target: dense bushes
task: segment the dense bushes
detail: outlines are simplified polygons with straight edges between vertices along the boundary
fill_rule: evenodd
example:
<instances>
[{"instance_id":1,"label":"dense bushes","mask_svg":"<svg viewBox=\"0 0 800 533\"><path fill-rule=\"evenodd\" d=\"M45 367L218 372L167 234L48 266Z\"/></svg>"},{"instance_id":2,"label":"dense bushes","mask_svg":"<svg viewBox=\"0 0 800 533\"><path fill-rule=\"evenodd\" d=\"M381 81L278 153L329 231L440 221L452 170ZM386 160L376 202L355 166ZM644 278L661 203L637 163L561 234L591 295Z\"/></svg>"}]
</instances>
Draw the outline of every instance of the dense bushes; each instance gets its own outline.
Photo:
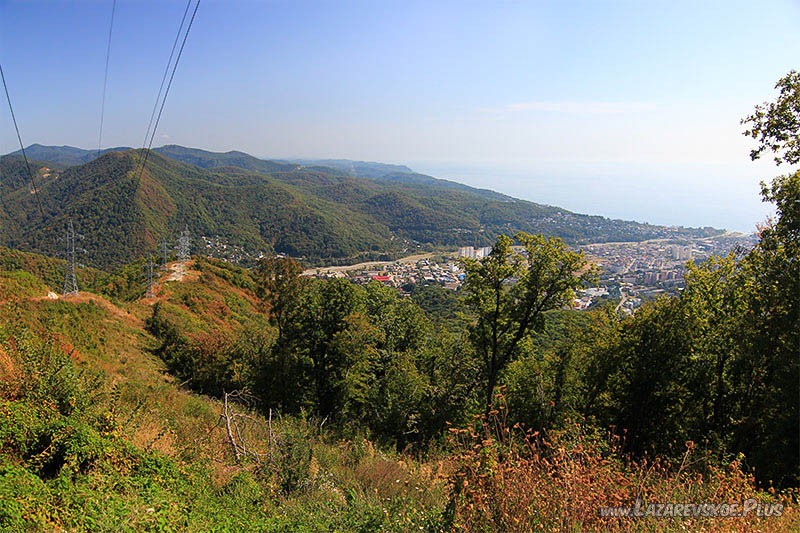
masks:
<instances>
[{"instance_id":1,"label":"dense bushes","mask_svg":"<svg viewBox=\"0 0 800 533\"><path fill-rule=\"evenodd\" d=\"M0 327L1 387L0 394L0 531L48 530L193 531L399 530L430 529L436 524L443 503L444 479L436 477L409 458L402 458L376 450L369 441L354 439L351 443L328 438L317 425L300 417L272 419L269 433L246 432L254 448L265 451L261 461L236 464L231 457L208 461L208 455L219 439L206 440L203 450L196 447L198 435L182 436L172 457L155 450L154 445L168 429L164 428L136 447L127 436L129 428L122 426L134 416L119 387L110 385L101 375L84 369L46 337L17 326ZM186 415L173 413L178 420L188 423Z\"/></svg>"},{"instance_id":2,"label":"dense bushes","mask_svg":"<svg viewBox=\"0 0 800 533\"><path fill-rule=\"evenodd\" d=\"M212 323L198 329L187 325L209 320L198 307L187 315L184 306L192 307L193 300L180 306L157 302L145 326L159 341L154 351L178 379L193 390L220 397L225 391L248 390L257 398L264 414L271 409L284 414L298 414L304 411L343 430L367 429L373 437L403 446L424 442L441 435L446 421L460 421L472 403L475 366L470 351L459 345L459 339L438 329L411 300L402 298L396 291L375 282L363 288L346 281L299 280L260 291L273 328L254 312L248 322L221 330ZM208 299L204 308L212 308L216 295L206 291L195 298ZM261 271L261 283L273 278ZM300 271L290 270L296 278Z\"/></svg>"}]
</instances>

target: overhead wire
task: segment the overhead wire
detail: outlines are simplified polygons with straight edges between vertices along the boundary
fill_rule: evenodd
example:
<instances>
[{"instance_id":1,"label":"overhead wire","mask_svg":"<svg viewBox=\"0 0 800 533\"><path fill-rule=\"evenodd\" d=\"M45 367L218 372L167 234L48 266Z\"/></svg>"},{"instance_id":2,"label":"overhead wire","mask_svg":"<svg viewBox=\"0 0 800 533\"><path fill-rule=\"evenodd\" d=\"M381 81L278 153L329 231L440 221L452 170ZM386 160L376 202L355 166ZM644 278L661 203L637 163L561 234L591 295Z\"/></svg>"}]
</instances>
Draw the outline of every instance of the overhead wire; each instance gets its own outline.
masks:
<instances>
[{"instance_id":1,"label":"overhead wire","mask_svg":"<svg viewBox=\"0 0 800 533\"><path fill-rule=\"evenodd\" d=\"M11 101L6 81L2 67L0 63L0 77L2 81L6 97L17 136L32 188L40 213L44 217L44 212L41 200L39 196L39 191L36 186L34 177L21 137L18 125Z\"/></svg>"},{"instance_id":2,"label":"overhead wire","mask_svg":"<svg viewBox=\"0 0 800 533\"><path fill-rule=\"evenodd\" d=\"M145 154L138 179L142 177L152 146L154 139L173 80L185 46L200 4L200 0L197 0L191 17L185 33L171 72L157 116L156 120L150 133L150 139L146 149ZM179 29L178 35L181 34Z\"/></svg>"},{"instance_id":3,"label":"overhead wire","mask_svg":"<svg viewBox=\"0 0 800 533\"><path fill-rule=\"evenodd\" d=\"M164 71L156 100L153 107L145 136L142 144L142 148L146 147L150 133L151 128L160 102L163 90L176 49L192 2L192 0L188 0L184 12L180 25L173 44L167 64Z\"/></svg>"},{"instance_id":4,"label":"overhead wire","mask_svg":"<svg viewBox=\"0 0 800 533\"><path fill-rule=\"evenodd\" d=\"M153 109L143 145L145 149L145 154L140 171L140 179L143 174L156 133L174 77L200 4L200 0L196 0L193 12L185 32L183 30L188 12L191 6L192 0L188 0L170 55L161 83L156 101ZM0 64L0 74L15 130L25 164L32 190L34 193L40 214L44 217L44 209L26 151L21 136L11 100L4 72ZM116 0L113 0L111 17L109 27L104 76L98 146L98 154L102 148L102 138L104 122L105 104L113 29L116 7ZM183 32L183 38L173 65L172 60L174 56L176 47ZM163 86L172 63L172 69L165 91ZM155 123L152 122L155 115ZM149 143L147 138L149 134Z\"/></svg>"},{"instance_id":5,"label":"overhead wire","mask_svg":"<svg viewBox=\"0 0 800 533\"><path fill-rule=\"evenodd\" d=\"M113 27L116 3L116 0L112 0L112 5L111 16L108 35L107 51L106 55L105 66L101 104L101 109L99 133L98 148L97 152L98 156L102 148L102 142L104 119L104 113L108 78L109 64L111 49Z\"/></svg>"}]
</instances>

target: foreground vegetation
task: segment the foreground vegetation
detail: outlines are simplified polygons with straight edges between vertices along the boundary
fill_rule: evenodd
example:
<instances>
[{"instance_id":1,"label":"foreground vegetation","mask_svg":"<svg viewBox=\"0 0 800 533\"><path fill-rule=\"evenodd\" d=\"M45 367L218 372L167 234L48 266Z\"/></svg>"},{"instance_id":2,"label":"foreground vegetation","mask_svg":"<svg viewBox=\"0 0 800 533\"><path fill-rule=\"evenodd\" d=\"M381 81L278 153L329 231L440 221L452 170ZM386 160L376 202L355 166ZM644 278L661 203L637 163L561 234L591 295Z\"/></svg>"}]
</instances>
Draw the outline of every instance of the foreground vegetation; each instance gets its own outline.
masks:
<instances>
[{"instance_id":1,"label":"foreground vegetation","mask_svg":"<svg viewBox=\"0 0 800 533\"><path fill-rule=\"evenodd\" d=\"M153 295L147 296L132 265L112 274L86 271L91 292L60 299L48 295L57 279L57 261L0 248L0 526L8 530L66 530L477 531L672 529L794 531L800 527L797 487L800 483L800 361L800 260L800 171L764 185L763 197L777 206L777 218L764 227L757 247L690 266L683 294L644 305L633 317L619 318L610 307L579 315L562 308L574 289L592 280L593 270L558 240L524 234L499 237L488 259L464 262L467 283L458 295L433 286L418 289L408 298L376 282L361 287L344 280L320 281L301 277L299 264L288 258L268 258L252 271L201 257L161 273ZM790 104L760 108L747 121L751 134L790 164L798 163L797 124L771 116L800 116L800 77L792 72L783 81ZM725 518L706 516L656 517L603 514L603 507L646 508L660 504L745 504L770 511Z\"/></svg>"},{"instance_id":2,"label":"foreground vegetation","mask_svg":"<svg viewBox=\"0 0 800 533\"><path fill-rule=\"evenodd\" d=\"M400 453L357 436L343 438L339 432L323 429L312 419L297 417L262 419L253 413L254 423L239 427L253 453L236 461L218 421L223 406L206 398L179 391L173 383L134 379L109 379L115 370L98 373L76 362L52 341L42 341L23 328L12 335L2 332L2 391L0 427L0 522L4 530L232 531L237 530L284 531L534 530L577 529L600 531L615 527L668 531L679 527L711 531L752 530L791 531L800 524L795 492L760 491L736 461L724 466L689 446L680 461L632 462L614 439L576 423L543 434L527 433L508 425L504 404L490 414L490 421L451 429L448 441L423 455ZM632 504L638 497L647 502L741 502L753 497L761 504L781 504L781 516L730 518L689 517L668 519L601 517L601 506ZM145 367L147 361L126 363Z\"/></svg>"}]
</instances>

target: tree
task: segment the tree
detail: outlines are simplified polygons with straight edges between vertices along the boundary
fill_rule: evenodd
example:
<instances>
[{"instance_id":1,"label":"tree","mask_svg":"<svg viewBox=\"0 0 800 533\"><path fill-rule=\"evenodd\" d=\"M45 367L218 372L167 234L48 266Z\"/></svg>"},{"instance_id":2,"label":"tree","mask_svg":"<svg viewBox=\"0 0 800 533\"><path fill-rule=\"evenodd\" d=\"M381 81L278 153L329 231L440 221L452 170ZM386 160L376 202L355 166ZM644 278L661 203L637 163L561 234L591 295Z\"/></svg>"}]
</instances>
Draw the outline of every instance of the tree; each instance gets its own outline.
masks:
<instances>
[{"instance_id":1,"label":"tree","mask_svg":"<svg viewBox=\"0 0 800 533\"><path fill-rule=\"evenodd\" d=\"M744 344L742 334L744 325L742 321L747 308L747 296L753 289L750 270L746 261L733 252L726 257L712 257L699 264L689 264L685 278L686 286L681 298L682 315L685 320L693 319L687 334L693 337L692 358L702 363L695 371L695 387L706 392L706 405L710 405L704 425L700 426L704 433L721 438L728 435L732 403L735 399L730 396L732 368L741 357Z\"/></svg>"},{"instance_id":2,"label":"tree","mask_svg":"<svg viewBox=\"0 0 800 533\"><path fill-rule=\"evenodd\" d=\"M348 365L348 354L343 352L341 342L337 342L341 332L365 322L353 319L355 314L364 314L364 289L344 279L333 280L314 280L306 285L300 293L296 312L291 322L287 323L287 341L298 354L308 362L314 390L316 412L322 418L335 415L341 407L346 374Z\"/></svg>"},{"instance_id":3,"label":"tree","mask_svg":"<svg viewBox=\"0 0 800 533\"><path fill-rule=\"evenodd\" d=\"M749 128L743 134L758 140L759 146L751 151L751 160L759 159L763 152L768 151L773 152L775 162L779 165L783 163L796 164L800 161L800 73L792 69L788 74L779 80L775 87L780 90L780 94L775 103L766 102L755 107L755 112L741 121L742 124L748 124Z\"/></svg>"},{"instance_id":4,"label":"tree","mask_svg":"<svg viewBox=\"0 0 800 533\"><path fill-rule=\"evenodd\" d=\"M291 258L285 257L267 257L260 260L256 269L256 294L262 301L270 316L271 320L278 329L278 344L282 342L288 317L297 300L303 279L299 277L303 270L298 262Z\"/></svg>"},{"instance_id":5,"label":"tree","mask_svg":"<svg viewBox=\"0 0 800 533\"><path fill-rule=\"evenodd\" d=\"M503 235L499 236L490 254L481 261L466 259L463 264L466 271L465 290L467 294L465 302L474 315L470 338L483 363L486 412L491 408L493 395L500 374L517 354L518 345L529 333L542 330L545 311L562 307L573 298L574 290L593 278L594 270L589 268L581 253L569 250L560 239L531 235L521 232L514 236L521 249L517 252L510 237Z\"/></svg>"},{"instance_id":6,"label":"tree","mask_svg":"<svg viewBox=\"0 0 800 533\"><path fill-rule=\"evenodd\" d=\"M734 440L738 448L746 452L763 480L771 480L778 484L797 484L800 479L800 332L800 170L777 178L768 185L762 182L762 198L776 205L777 218L762 228L760 242L746 258L754 287L750 293L743 328L748 334L745 354L737 365L739 392L742 398L735 416ZM751 152L751 158L756 159L765 151L771 151L777 164L800 164L800 73L792 70L776 84L780 92L775 102L756 106L755 113L741 121L752 126L745 134L759 141L759 147Z\"/></svg>"},{"instance_id":7,"label":"tree","mask_svg":"<svg viewBox=\"0 0 800 533\"><path fill-rule=\"evenodd\" d=\"M746 349L736 366L736 391L740 399L736 406L733 439L737 448L745 451L763 480L771 480L778 484L796 484L800 478L800 370L800 235L800 170L777 178L768 185L762 182L762 198L776 205L777 217L761 228L761 240L747 258L754 290L750 292L742 329L747 332ZM781 91L775 102L756 106L755 113L742 121L753 126L745 134L758 140L760 146L751 152L751 158L756 159L765 151L774 152L776 164L800 164L800 73L791 71L775 85Z\"/></svg>"},{"instance_id":8,"label":"tree","mask_svg":"<svg viewBox=\"0 0 800 533\"><path fill-rule=\"evenodd\" d=\"M264 407L277 408L287 411L297 411L306 403L305 386L302 358L293 349L291 335L291 325L299 311L299 304L308 280L301 278L302 268L298 262L291 258L271 256L260 259L254 271L255 293L260 298L262 308L277 331L277 338L269 344L269 349L258 355L259 366L256 390ZM251 339L258 340L258 335L253 334Z\"/></svg>"},{"instance_id":9,"label":"tree","mask_svg":"<svg viewBox=\"0 0 800 533\"><path fill-rule=\"evenodd\" d=\"M607 412L610 418L605 422L624 431L626 448L638 455L653 452L659 455L675 453L675 446L698 437L697 426L705 417L703 398L707 397L708 387L694 379L700 369L707 364L692 357L694 316L688 316L679 298L660 298L649 305L639 308L633 318L622 323L618 344L615 348L615 364L607 382L608 399Z\"/></svg>"}]
</instances>

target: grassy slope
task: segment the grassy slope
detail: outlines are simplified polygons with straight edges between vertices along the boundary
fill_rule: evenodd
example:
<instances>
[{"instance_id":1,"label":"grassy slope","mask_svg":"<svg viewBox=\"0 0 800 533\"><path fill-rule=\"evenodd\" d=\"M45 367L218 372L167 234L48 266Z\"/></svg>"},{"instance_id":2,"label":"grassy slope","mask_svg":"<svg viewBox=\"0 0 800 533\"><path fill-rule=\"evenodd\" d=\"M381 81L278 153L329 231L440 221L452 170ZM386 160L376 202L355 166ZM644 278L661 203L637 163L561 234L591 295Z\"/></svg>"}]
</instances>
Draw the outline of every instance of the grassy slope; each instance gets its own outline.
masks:
<instances>
[{"instance_id":1,"label":"grassy slope","mask_svg":"<svg viewBox=\"0 0 800 533\"><path fill-rule=\"evenodd\" d=\"M138 300L119 306L89 292L57 301L38 297L48 285L32 274L29 292L20 291L0 301L0 408L0 527L14 529L233 530L242 528L279 531L376 529L404 530L432 525L444 503L444 482L435 464L421 465L410 458L382 452L365 441L342 442L329 439L304 420L272 419L272 439L268 438L267 423L257 415L245 434L252 448L270 454L270 460L235 462L219 418L222 408L218 401L184 391L166 371L163 363L150 352L156 342L142 327L156 300L167 306L191 333L238 327L259 313L244 272L217 262L203 263L201 273L191 269L182 281L167 281L164 272L154 300ZM27 255L25 268L46 271L47 259ZM7 277L27 277L11 267L2 273Z\"/></svg>"}]
</instances>

